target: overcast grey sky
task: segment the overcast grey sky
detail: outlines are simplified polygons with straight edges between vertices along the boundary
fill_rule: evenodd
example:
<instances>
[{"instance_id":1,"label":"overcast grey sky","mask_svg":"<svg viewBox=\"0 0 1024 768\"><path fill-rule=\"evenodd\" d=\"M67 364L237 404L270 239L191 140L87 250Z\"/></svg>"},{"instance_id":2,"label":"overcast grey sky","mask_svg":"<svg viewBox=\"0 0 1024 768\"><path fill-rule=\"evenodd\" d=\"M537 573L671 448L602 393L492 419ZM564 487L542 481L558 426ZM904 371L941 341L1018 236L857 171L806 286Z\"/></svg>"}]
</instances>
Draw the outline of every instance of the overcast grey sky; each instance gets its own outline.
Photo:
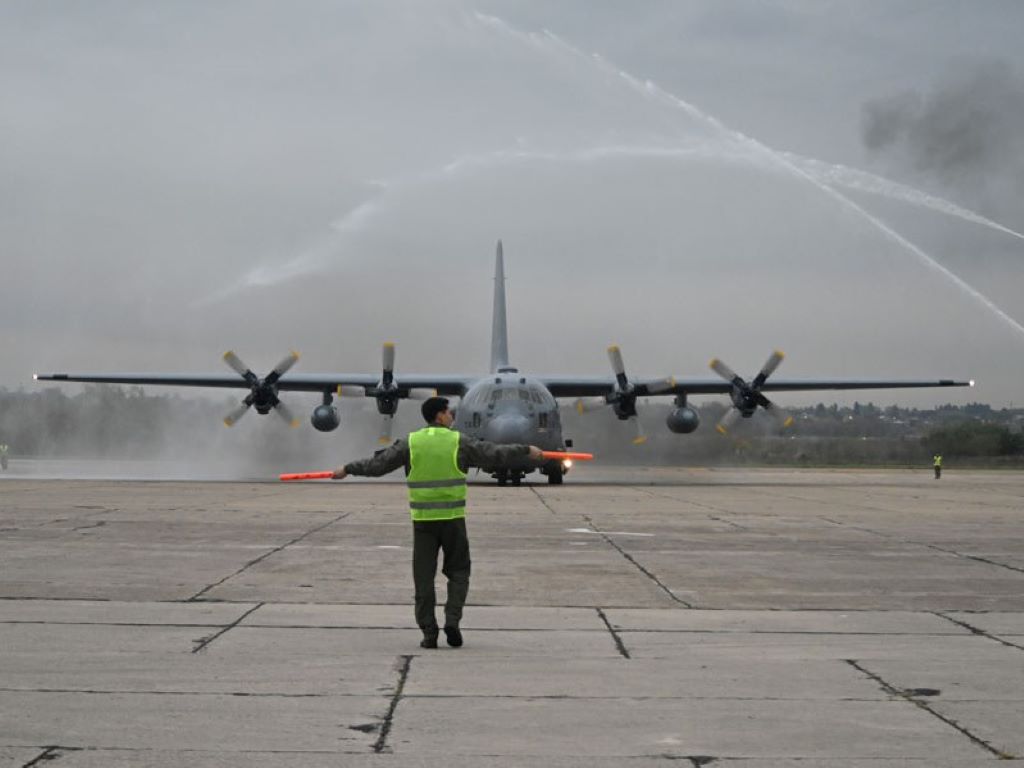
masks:
<instances>
[{"instance_id":1,"label":"overcast grey sky","mask_svg":"<svg viewBox=\"0 0 1024 768\"><path fill-rule=\"evenodd\" d=\"M975 377L980 385L972 393L859 394L878 403L986 402L1023 404L1024 240L968 217L966 211L1024 233L1024 96L1024 3L925 0L690 2L677 1L269 2L246 0L44 2L9 0L0 9L0 387L31 386L32 371L218 371L228 347L261 369L295 347L304 372L377 370L382 340L397 342L399 371L483 373L487 364L494 243L502 237L509 269L510 355L522 369L540 373L606 374L605 346L616 341L636 374L704 377L714 355L751 374L775 346L789 354L777 376ZM779 399L792 404L834 399L827 394Z\"/></svg>"}]
</instances>

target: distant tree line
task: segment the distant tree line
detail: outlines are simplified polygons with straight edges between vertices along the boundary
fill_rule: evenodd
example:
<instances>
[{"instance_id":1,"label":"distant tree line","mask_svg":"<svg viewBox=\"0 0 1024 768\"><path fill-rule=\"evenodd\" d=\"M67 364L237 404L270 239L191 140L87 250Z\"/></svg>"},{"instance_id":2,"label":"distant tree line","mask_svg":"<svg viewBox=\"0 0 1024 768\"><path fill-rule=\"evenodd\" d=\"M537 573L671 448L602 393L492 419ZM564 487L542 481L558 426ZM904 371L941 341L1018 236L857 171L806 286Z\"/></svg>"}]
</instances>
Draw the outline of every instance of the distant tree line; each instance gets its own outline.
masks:
<instances>
[{"instance_id":1,"label":"distant tree line","mask_svg":"<svg viewBox=\"0 0 1024 768\"><path fill-rule=\"evenodd\" d=\"M924 466L935 452L964 463L1024 466L1024 409L993 409L984 404L918 409L856 403L852 406L824 405L790 409L796 424L786 431L763 412L737 422L729 436L721 437L713 427L727 409L719 400L700 405L701 427L689 436L670 433L664 424L671 404L653 399L638 403L641 425L649 441L642 447L633 446L630 426L617 420L610 408L579 415L569 406L562 410L563 431L580 449L591 450L608 462L674 465L736 464ZM241 426L226 431L221 418L240 400L236 391L219 399L171 394L150 394L139 387L91 385L72 395L57 387L34 391L0 389L0 441L10 445L13 456L36 457L148 458L248 451L273 462L365 455L373 450L378 418L371 402L348 406L339 433L318 434L305 419L301 428L289 431L271 417L248 416ZM420 426L417 409L405 403L400 409L395 435ZM301 413L306 406L293 402L293 409Z\"/></svg>"}]
</instances>

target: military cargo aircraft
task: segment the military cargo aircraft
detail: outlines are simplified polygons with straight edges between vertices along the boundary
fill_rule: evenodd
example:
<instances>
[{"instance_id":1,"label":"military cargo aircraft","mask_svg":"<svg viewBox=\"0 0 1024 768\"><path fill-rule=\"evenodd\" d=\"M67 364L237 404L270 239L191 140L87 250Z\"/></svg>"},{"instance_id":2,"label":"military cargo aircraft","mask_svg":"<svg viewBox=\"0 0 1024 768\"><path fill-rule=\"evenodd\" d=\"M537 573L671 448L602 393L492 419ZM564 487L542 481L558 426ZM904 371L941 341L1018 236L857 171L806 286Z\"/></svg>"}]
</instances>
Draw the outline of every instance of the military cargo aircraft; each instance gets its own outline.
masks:
<instances>
[{"instance_id":1,"label":"military cargo aircraft","mask_svg":"<svg viewBox=\"0 0 1024 768\"><path fill-rule=\"evenodd\" d=\"M784 358L780 351L773 352L757 375L748 382L717 358L709 364L720 379L632 378L627 375L621 351L615 344L607 349L614 377L529 376L509 364L502 241L497 242L490 373L486 375L438 375L394 374L395 345L384 343L381 374L287 374L300 357L293 351L264 377L258 376L230 350L223 358L235 374L213 374L59 373L34 375L37 380L125 384L212 387L249 389L248 395L223 420L230 427L251 408L264 415L273 411L294 427L301 422L278 396L285 391L318 392L323 401L311 411L312 426L323 433L337 429L341 420L334 397L373 398L382 417L380 442L390 443L393 419L401 399L424 399L435 394L459 397L454 427L461 432L493 442L534 444L545 450L562 451L573 444L562 435L558 398L575 398L580 413L610 407L617 418L631 425L634 444L645 441L636 410L638 397L671 396L675 400L665 426L675 434L692 433L699 425L698 411L688 404L689 395L727 394L733 404L715 428L725 435L739 417L750 418L760 406L787 427L793 418L764 395L769 391L845 390L973 386L974 381L936 380L768 380ZM516 484L536 467L525 464L521 466L480 468L502 484ZM571 464L554 460L539 468L551 484L560 484Z\"/></svg>"}]
</instances>

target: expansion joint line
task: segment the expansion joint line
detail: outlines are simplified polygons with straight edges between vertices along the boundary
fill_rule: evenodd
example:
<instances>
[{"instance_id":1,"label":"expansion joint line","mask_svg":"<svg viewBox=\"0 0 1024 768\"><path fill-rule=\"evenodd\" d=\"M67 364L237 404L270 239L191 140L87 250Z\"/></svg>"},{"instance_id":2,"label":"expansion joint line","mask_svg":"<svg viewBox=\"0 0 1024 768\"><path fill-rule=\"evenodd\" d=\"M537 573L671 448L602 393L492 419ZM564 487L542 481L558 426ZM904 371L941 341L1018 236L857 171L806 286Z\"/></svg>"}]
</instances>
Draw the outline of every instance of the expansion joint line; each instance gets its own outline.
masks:
<instances>
[{"instance_id":1,"label":"expansion joint line","mask_svg":"<svg viewBox=\"0 0 1024 768\"><path fill-rule=\"evenodd\" d=\"M631 657L620 636L612 626L606 615L602 609L598 607L595 609L599 617L604 623L612 637L619 652L625 659L630 659Z\"/></svg>"},{"instance_id":2,"label":"expansion joint line","mask_svg":"<svg viewBox=\"0 0 1024 768\"><path fill-rule=\"evenodd\" d=\"M250 561L234 572L214 583L208 585L184 602L190 602L197 601L206 593L269 557L321 530L349 516L352 512L346 512L321 525L317 526L288 542L272 549L260 556Z\"/></svg>"},{"instance_id":3,"label":"expansion joint line","mask_svg":"<svg viewBox=\"0 0 1024 768\"><path fill-rule=\"evenodd\" d=\"M396 709L401 698L414 655L402 655L401 660L398 682L387 712L381 725L379 736L373 746L373 753L391 753L390 749L386 744L393 722Z\"/></svg>"},{"instance_id":4,"label":"expansion joint line","mask_svg":"<svg viewBox=\"0 0 1024 768\"><path fill-rule=\"evenodd\" d=\"M247 617L264 605L264 602L261 602L241 615L238 619L211 635L197 640L192 652L194 654L204 650L216 639L231 629L237 626Z\"/></svg>"},{"instance_id":5,"label":"expansion joint line","mask_svg":"<svg viewBox=\"0 0 1024 768\"><path fill-rule=\"evenodd\" d=\"M1005 646L1020 650L1024 650L1024 646L1013 643L991 634L966 622L953 618L942 612L930 612L934 615L948 621L969 631L974 635L981 636L999 643Z\"/></svg>"},{"instance_id":6,"label":"expansion joint line","mask_svg":"<svg viewBox=\"0 0 1024 768\"><path fill-rule=\"evenodd\" d=\"M967 737L974 743L999 759L1009 760L1016 759L1014 755L1004 752L985 741L957 722L931 708L924 702L907 692L896 688L886 681L880 676L867 669L856 660L846 659L846 663L874 681L887 693L909 702L948 725Z\"/></svg>"},{"instance_id":7,"label":"expansion joint line","mask_svg":"<svg viewBox=\"0 0 1024 768\"><path fill-rule=\"evenodd\" d=\"M584 514L582 517L593 530L607 543L615 549L627 560L632 564L663 591L674 601L688 608L693 608L694 606L678 597L656 576L648 570L605 533L596 526L590 517Z\"/></svg>"}]
</instances>

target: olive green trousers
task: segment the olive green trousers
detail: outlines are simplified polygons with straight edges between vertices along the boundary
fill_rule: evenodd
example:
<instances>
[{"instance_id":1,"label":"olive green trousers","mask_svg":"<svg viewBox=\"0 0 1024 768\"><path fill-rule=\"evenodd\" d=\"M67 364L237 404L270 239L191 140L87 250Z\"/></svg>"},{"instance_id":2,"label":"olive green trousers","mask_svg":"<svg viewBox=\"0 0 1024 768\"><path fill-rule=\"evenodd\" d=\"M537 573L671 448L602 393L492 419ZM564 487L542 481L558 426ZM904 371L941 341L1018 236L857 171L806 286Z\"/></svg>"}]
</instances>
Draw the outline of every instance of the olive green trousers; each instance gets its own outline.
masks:
<instances>
[{"instance_id":1,"label":"olive green trousers","mask_svg":"<svg viewBox=\"0 0 1024 768\"><path fill-rule=\"evenodd\" d=\"M471 567L470 550L465 518L424 522L414 522L413 571L415 590L415 615L418 626L427 634L437 633L438 627L435 612L436 601L435 580L439 550L443 552L442 572L447 578L447 601L445 607L445 626L459 626L468 592Z\"/></svg>"}]
</instances>

